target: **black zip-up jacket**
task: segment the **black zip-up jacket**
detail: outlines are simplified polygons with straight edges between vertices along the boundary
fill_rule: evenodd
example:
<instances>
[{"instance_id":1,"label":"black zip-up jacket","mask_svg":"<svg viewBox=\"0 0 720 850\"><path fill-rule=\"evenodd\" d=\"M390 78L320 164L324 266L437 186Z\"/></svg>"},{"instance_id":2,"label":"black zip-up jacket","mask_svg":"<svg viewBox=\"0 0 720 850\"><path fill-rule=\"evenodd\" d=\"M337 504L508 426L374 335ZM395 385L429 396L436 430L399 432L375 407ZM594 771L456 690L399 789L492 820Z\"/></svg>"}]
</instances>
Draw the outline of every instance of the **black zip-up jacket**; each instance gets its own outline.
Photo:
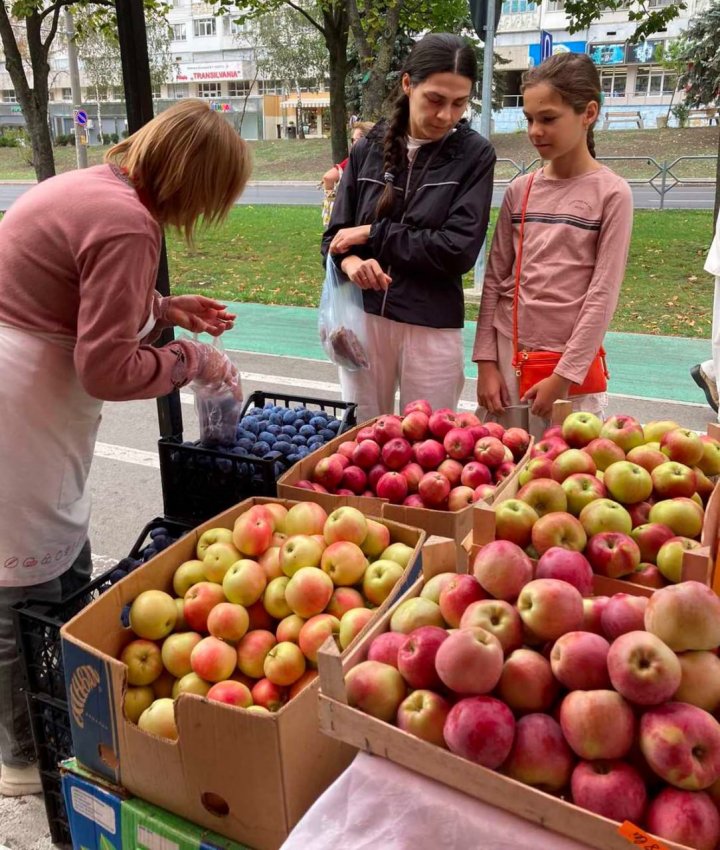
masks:
<instances>
[{"instance_id":1,"label":"black zip-up jacket","mask_svg":"<svg viewBox=\"0 0 720 850\"><path fill-rule=\"evenodd\" d=\"M400 322L437 328L458 328L464 325L464 303L461 276L473 267L485 238L489 216L496 156L493 147L463 120L446 139L420 146L410 170L406 159L395 180L396 202L391 217L375 221L375 208L384 189L384 164L383 145L386 123L378 124L367 137L354 145L339 185L330 223L323 236L322 252L326 257L331 239L340 229L359 225L372 224L368 244L351 249L351 253L364 259L375 258L392 280L385 299L383 291L363 290L364 311ZM334 257L338 265L343 257Z\"/></svg>"}]
</instances>

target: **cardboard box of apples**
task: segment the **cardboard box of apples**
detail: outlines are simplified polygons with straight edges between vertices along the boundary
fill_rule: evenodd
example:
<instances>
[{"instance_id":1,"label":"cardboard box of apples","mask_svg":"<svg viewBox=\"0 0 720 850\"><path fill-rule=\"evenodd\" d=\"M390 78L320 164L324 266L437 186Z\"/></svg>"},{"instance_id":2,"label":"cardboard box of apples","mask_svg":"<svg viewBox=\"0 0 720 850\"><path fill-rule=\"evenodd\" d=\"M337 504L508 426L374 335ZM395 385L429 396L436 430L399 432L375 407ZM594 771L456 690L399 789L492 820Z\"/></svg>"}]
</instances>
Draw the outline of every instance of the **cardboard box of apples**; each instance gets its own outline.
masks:
<instances>
[{"instance_id":1,"label":"cardboard box of apples","mask_svg":"<svg viewBox=\"0 0 720 850\"><path fill-rule=\"evenodd\" d=\"M317 683L314 670L317 646L329 635L346 649L374 617L387 608L419 572L420 551L432 553L422 531L386 521L368 520L357 510L344 507L330 516L318 505L260 498L248 500L203 524L117 584L62 628L62 640L75 755L84 766L127 788L131 793L258 850L278 847L311 803L351 760L352 750L319 734L316 709Z\"/></svg>"},{"instance_id":2,"label":"cardboard box of apples","mask_svg":"<svg viewBox=\"0 0 720 850\"><path fill-rule=\"evenodd\" d=\"M380 516L424 529L431 534L453 538L460 543L470 530L472 519L471 507L480 500L493 502L526 461L532 445L532 437L522 428L505 429L496 423L481 424L475 414L444 409L433 410L427 401L419 400L407 404L401 415L385 415L346 432L295 465L278 480L278 496L300 500L312 499L329 510L342 504L355 506L369 515Z\"/></svg>"},{"instance_id":3,"label":"cardboard box of apples","mask_svg":"<svg viewBox=\"0 0 720 850\"><path fill-rule=\"evenodd\" d=\"M650 597L617 594L603 606L585 605L579 589L558 577L535 579L527 568L481 559L471 575L425 571L411 591L373 624L360 643L342 659L329 643L319 653L321 727L327 734L389 759L475 797L601 850L622 850L629 845L620 828L640 836L646 846L715 850L720 838L720 725L714 716L720 708L720 600L707 586L693 580L655 590ZM656 845L646 832L661 838Z\"/></svg>"}]
</instances>

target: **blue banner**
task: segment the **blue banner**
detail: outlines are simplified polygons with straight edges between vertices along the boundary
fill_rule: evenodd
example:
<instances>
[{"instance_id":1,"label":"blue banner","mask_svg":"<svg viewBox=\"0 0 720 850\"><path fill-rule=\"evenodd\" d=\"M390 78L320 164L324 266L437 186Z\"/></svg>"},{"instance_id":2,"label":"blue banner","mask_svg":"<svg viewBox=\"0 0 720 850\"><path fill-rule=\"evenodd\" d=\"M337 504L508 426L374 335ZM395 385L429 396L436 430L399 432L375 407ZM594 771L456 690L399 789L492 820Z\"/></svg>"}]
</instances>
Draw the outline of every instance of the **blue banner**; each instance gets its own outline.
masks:
<instances>
[{"instance_id":1,"label":"blue banner","mask_svg":"<svg viewBox=\"0 0 720 850\"><path fill-rule=\"evenodd\" d=\"M586 41L574 41L572 42L553 42L552 54L567 53L571 52L576 53L586 53ZM530 67L541 63L541 45L539 43L529 45L528 50Z\"/></svg>"}]
</instances>

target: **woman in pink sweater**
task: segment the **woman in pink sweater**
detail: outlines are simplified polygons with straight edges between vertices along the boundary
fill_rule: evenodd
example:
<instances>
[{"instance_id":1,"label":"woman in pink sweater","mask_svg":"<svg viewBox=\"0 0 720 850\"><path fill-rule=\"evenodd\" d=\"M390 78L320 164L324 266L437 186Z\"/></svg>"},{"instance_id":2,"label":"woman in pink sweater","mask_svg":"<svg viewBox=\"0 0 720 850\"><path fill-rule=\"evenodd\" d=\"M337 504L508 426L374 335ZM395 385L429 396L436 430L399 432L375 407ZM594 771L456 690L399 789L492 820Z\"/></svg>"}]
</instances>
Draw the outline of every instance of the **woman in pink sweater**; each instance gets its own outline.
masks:
<instances>
[{"instance_id":1,"label":"woman in pink sweater","mask_svg":"<svg viewBox=\"0 0 720 850\"><path fill-rule=\"evenodd\" d=\"M14 639L10 606L27 598L56 601L81 584L92 571L87 536L90 506L86 485L103 401L160 397L192 381L237 387L235 366L213 347L186 339L155 348L150 344L164 327L172 325L217 335L232 326L233 318L219 302L199 296L161 297L154 291L164 227L173 226L190 238L200 216L210 223L223 219L244 187L251 171L247 145L224 119L199 101L186 101L167 110L108 152L104 165L60 175L37 185L17 201L0 223L0 372L4 400L0 444L3 460L0 497L0 796L40 791Z\"/></svg>"},{"instance_id":2,"label":"woman in pink sweater","mask_svg":"<svg viewBox=\"0 0 720 850\"><path fill-rule=\"evenodd\" d=\"M627 182L596 161L593 128L598 118L601 95L598 73L588 55L562 54L551 57L524 76L523 91L529 138L544 161L542 169L513 181L506 192L493 239L478 320L473 356L478 365L478 401L489 417L503 421L507 406L528 402L533 416L547 421L554 401L569 396L585 379L614 314L625 269L632 225L632 196ZM521 221L524 217L517 305L518 351L555 351L561 354L553 371L521 395L514 360L513 312ZM605 392L571 396L574 408L601 414L607 402ZM542 430L544 423L530 420L532 430Z\"/></svg>"}]
</instances>

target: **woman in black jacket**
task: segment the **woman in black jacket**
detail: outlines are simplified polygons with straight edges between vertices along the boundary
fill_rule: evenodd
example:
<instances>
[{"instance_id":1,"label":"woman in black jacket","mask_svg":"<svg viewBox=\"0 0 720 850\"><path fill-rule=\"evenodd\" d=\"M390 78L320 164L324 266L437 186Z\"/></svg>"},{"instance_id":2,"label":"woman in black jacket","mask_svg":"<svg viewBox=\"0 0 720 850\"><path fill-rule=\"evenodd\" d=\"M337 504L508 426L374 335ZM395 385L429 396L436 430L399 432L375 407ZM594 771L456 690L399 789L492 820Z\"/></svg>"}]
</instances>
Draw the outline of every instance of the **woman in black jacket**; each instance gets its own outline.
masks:
<instances>
[{"instance_id":1,"label":"woman in black jacket","mask_svg":"<svg viewBox=\"0 0 720 850\"><path fill-rule=\"evenodd\" d=\"M461 38L448 34L430 34L417 43L408 57L401 75L400 90L390 121L378 124L370 134L353 147L339 190L329 227L323 237L323 254L329 254L351 283L363 289L370 368L352 372L339 370L344 398L358 403L361 420L394 411L396 390L400 387L400 410L411 400L426 398L434 408L456 408L464 384L464 351L462 333L464 314L462 275L473 267L486 234L492 192L495 155L491 145L461 120L475 84L477 71L475 52Z\"/></svg>"}]
</instances>

